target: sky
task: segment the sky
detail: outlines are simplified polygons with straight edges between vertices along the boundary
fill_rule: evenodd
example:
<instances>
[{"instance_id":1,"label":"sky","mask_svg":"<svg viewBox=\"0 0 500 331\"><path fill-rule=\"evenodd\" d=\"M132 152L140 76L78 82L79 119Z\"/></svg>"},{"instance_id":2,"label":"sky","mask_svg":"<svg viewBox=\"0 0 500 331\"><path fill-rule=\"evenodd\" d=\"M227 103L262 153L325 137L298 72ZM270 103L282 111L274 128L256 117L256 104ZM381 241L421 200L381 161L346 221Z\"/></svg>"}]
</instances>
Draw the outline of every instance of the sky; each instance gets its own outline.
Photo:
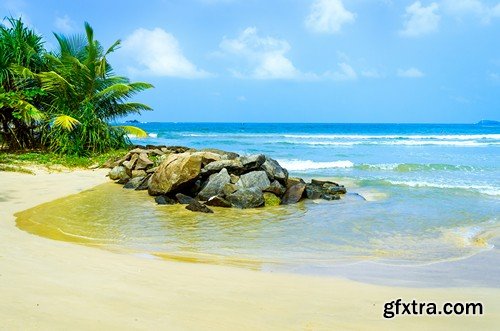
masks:
<instances>
[{"instance_id":1,"label":"sky","mask_svg":"<svg viewBox=\"0 0 500 331\"><path fill-rule=\"evenodd\" d=\"M83 32L83 22L87 21L93 26L96 38L105 46L121 38L122 47L109 58L117 74L127 76L134 81L146 81L155 85L155 89L139 94L135 100L149 104L154 111L128 117L145 121L192 122L314 122L343 123L351 122L406 123L472 123L484 119L500 120L500 1L474 0L397 1L381 0L187 0L110 1L0 0L0 16L22 16L26 23L44 36L48 49L54 49L57 44L52 32L74 35Z\"/></svg>"}]
</instances>

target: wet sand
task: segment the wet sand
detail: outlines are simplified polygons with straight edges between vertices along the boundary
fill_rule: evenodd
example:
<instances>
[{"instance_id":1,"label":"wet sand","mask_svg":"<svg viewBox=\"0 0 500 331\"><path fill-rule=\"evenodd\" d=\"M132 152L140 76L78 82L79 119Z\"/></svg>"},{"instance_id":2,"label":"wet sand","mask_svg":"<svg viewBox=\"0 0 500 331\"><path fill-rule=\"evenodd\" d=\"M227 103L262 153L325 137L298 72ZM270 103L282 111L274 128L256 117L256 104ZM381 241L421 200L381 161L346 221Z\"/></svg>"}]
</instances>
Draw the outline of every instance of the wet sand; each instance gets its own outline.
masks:
<instances>
[{"instance_id":1,"label":"wet sand","mask_svg":"<svg viewBox=\"0 0 500 331\"><path fill-rule=\"evenodd\" d=\"M15 227L14 213L106 182L105 170L47 174L43 172L33 175L0 172L0 303L0 329L47 330L79 329L84 330L128 330L157 329L180 330L336 330L377 330L400 329L414 330L471 329L494 330L500 320L500 290L496 288L414 288L374 285L333 277L259 272L240 268L147 259L43 238L26 233ZM399 298L408 301L415 299L425 302L482 302L485 310L484 316L400 316L386 321L382 316L384 303Z\"/></svg>"}]
</instances>

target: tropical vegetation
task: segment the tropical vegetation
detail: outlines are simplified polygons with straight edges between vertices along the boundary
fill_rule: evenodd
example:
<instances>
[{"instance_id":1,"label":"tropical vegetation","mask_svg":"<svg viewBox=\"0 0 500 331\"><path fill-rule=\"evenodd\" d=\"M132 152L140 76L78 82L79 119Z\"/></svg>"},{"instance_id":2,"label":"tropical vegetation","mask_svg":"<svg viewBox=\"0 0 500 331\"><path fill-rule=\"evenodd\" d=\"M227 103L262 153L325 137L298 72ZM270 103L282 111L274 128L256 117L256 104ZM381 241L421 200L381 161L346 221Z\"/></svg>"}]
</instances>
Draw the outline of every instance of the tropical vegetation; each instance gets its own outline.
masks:
<instances>
[{"instance_id":1,"label":"tropical vegetation","mask_svg":"<svg viewBox=\"0 0 500 331\"><path fill-rule=\"evenodd\" d=\"M139 92L152 88L151 84L140 82L130 82L128 78L115 75L107 57L119 48L120 39L105 49L94 37L94 31L89 24L85 23L85 34L69 36L54 33L58 46L56 51L47 51L41 36L18 19L8 18L6 24L0 26L0 134L3 144L12 150L43 148L55 153L84 156L125 147L130 143L127 134L142 136L147 133L136 127L130 126L114 126L110 124L123 116L152 109L145 104L128 101Z\"/></svg>"}]
</instances>

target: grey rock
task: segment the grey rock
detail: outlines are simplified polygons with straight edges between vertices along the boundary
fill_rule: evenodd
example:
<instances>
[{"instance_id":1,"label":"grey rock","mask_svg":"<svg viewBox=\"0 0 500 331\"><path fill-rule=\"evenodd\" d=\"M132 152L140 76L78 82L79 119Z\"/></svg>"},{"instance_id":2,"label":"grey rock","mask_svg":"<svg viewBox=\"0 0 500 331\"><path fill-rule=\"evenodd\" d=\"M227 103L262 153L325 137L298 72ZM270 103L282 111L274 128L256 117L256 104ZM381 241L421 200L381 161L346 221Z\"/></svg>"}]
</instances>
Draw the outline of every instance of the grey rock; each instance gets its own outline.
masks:
<instances>
[{"instance_id":1,"label":"grey rock","mask_svg":"<svg viewBox=\"0 0 500 331\"><path fill-rule=\"evenodd\" d=\"M220 171L224 168L225 168L231 173L241 173L243 170L243 166L239 159L235 159L233 160L221 160L212 162L206 165L200 172L204 175L209 175Z\"/></svg>"},{"instance_id":2,"label":"grey rock","mask_svg":"<svg viewBox=\"0 0 500 331\"><path fill-rule=\"evenodd\" d=\"M265 161L262 165L261 168L267 173L268 177L272 180L274 179L279 181L285 184L288 178L288 171L280 166L278 162L276 160L267 157Z\"/></svg>"},{"instance_id":3,"label":"grey rock","mask_svg":"<svg viewBox=\"0 0 500 331\"><path fill-rule=\"evenodd\" d=\"M261 154L253 154L255 155L244 156L239 158L239 159L242 164L245 171L245 172L257 169L261 167L262 165L266 160L266 159L265 155Z\"/></svg>"},{"instance_id":4,"label":"grey rock","mask_svg":"<svg viewBox=\"0 0 500 331\"><path fill-rule=\"evenodd\" d=\"M125 189L136 189L142 182L144 178L145 177L137 177L130 179L124 186Z\"/></svg>"},{"instance_id":5,"label":"grey rock","mask_svg":"<svg viewBox=\"0 0 500 331\"><path fill-rule=\"evenodd\" d=\"M325 180L312 179L311 182L311 184L319 186L324 186L322 185L328 184L338 186L340 185L336 183L331 181Z\"/></svg>"},{"instance_id":6,"label":"grey rock","mask_svg":"<svg viewBox=\"0 0 500 331\"><path fill-rule=\"evenodd\" d=\"M276 180L275 179L268 187L263 190L265 192L269 192L274 194L278 196L282 196L286 191L286 188L282 185Z\"/></svg>"},{"instance_id":7,"label":"grey rock","mask_svg":"<svg viewBox=\"0 0 500 331\"><path fill-rule=\"evenodd\" d=\"M175 196L177 200L180 204L189 204L195 199L182 193L177 193Z\"/></svg>"},{"instance_id":8,"label":"grey rock","mask_svg":"<svg viewBox=\"0 0 500 331\"><path fill-rule=\"evenodd\" d=\"M329 184L324 184L323 187L324 192L327 194L334 194L332 195L339 194L346 194L347 192L344 186L335 185Z\"/></svg>"},{"instance_id":9,"label":"grey rock","mask_svg":"<svg viewBox=\"0 0 500 331\"><path fill-rule=\"evenodd\" d=\"M225 199L219 196L213 196L204 204L208 206L214 206L219 207L230 208L231 207L231 203Z\"/></svg>"},{"instance_id":10,"label":"grey rock","mask_svg":"<svg viewBox=\"0 0 500 331\"><path fill-rule=\"evenodd\" d=\"M195 200L194 199L191 203L186 206L186 209L194 212L211 213L213 213L213 211L209 208L203 204Z\"/></svg>"},{"instance_id":11,"label":"grey rock","mask_svg":"<svg viewBox=\"0 0 500 331\"><path fill-rule=\"evenodd\" d=\"M221 159L226 160L233 160L239 157L239 154L231 152L224 151L219 149L211 148L206 148L199 151L208 152L209 152L217 154L221 156Z\"/></svg>"},{"instance_id":12,"label":"grey rock","mask_svg":"<svg viewBox=\"0 0 500 331\"><path fill-rule=\"evenodd\" d=\"M147 190L149 185L149 179L151 178L151 174L149 174L144 177L141 182L135 189L136 190Z\"/></svg>"},{"instance_id":13,"label":"grey rock","mask_svg":"<svg viewBox=\"0 0 500 331\"><path fill-rule=\"evenodd\" d=\"M247 173L241 176L239 180L236 184L239 188L250 188L255 187L261 190L261 191L265 189L271 185L271 184L267 175L265 171L255 171Z\"/></svg>"},{"instance_id":14,"label":"grey rock","mask_svg":"<svg viewBox=\"0 0 500 331\"><path fill-rule=\"evenodd\" d=\"M223 189L222 194L225 196L227 196L233 193L238 190L238 188L235 184L229 183L230 184L225 184Z\"/></svg>"},{"instance_id":15,"label":"grey rock","mask_svg":"<svg viewBox=\"0 0 500 331\"><path fill-rule=\"evenodd\" d=\"M215 196L223 192L224 186L230 183L230 176L226 168L223 168L219 173L211 175L205 187L199 192L198 197L203 201L207 201L210 197Z\"/></svg>"},{"instance_id":16,"label":"grey rock","mask_svg":"<svg viewBox=\"0 0 500 331\"><path fill-rule=\"evenodd\" d=\"M310 184L306 184L306 197L309 199L320 199L323 194L325 193L322 188L322 187L316 185Z\"/></svg>"},{"instance_id":17,"label":"grey rock","mask_svg":"<svg viewBox=\"0 0 500 331\"><path fill-rule=\"evenodd\" d=\"M254 208L262 206L264 204L264 200L262 192L259 188L254 187L250 188L241 189L228 196L227 199L233 207L242 208Z\"/></svg>"},{"instance_id":18,"label":"grey rock","mask_svg":"<svg viewBox=\"0 0 500 331\"><path fill-rule=\"evenodd\" d=\"M340 195L336 194L323 194L321 197L322 199L327 200L338 200L340 199Z\"/></svg>"},{"instance_id":19,"label":"grey rock","mask_svg":"<svg viewBox=\"0 0 500 331\"><path fill-rule=\"evenodd\" d=\"M176 203L177 202L173 199L169 197L162 195L155 197L155 201L157 204L164 205L172 205Z\"/></svg>"},{"instance_id":20,"label":"grey rock","mask_svg":"<svg viewBox=\"0 0 500 331\"><path fill-rule=\"evenodd\" d=\"M302 183L298 183L288 188L282 199L282 204L292 204L296 203L300 201L304 193L306 186L306 184Z\"/></svg>"}]
</instances>

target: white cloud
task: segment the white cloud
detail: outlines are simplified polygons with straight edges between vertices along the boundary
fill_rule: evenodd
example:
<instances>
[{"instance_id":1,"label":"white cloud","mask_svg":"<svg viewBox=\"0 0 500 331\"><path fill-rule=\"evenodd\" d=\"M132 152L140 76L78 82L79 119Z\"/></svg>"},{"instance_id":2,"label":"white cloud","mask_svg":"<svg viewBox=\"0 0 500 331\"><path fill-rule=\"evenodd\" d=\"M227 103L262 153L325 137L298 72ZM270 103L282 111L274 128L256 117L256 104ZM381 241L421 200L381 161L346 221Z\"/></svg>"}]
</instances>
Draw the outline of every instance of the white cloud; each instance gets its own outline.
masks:
<instances>
[{"instance_id":1,"label":"white cloud","mask_svg":"<svg viewBox=\"0 0 500 331\"><path fill-rule=\"evenodd\" d=\"M425 74L423 72L416 68L412 67L413 68L405 69L399 69L397 73L398 76L408 78L420 78L425 76Z\"/></svg>"},{"instance_id":2,"label":"white cloud","mask_svg":"<svg viewBox=\"0 0 500 331\"><path fill-rule=\"evenodd\" d=\"M438 28L440 19L440 15L437 13L439 9L439 5L434 2L426 7L422 5L420 1L417 1L412 4L406 8L406 12L405 16L406 20L404 24L404 29L400 31L400 35L407 37L414 37L430 33L436 31Z\"/></svg>"},{"instance_id":3,"label":"white cloud","mask_svg":"<svg viewBox=\"0 0 500 331\"><path fill-rule=\"evenodd\" d=\"M243 72L233 70L234 75L240 77L248 77L260 79L293 79L298 78L302 75L299 70L295 68L294 64L285 55L291 48L287 41L270 37L262 37L258 35L257 29L253 27L248 27L237 38L233 39L224 38L219 46L224 53L231 54L244 59L253 68L249 71Z\"/></svg>"},{"instance_id":4,"label":"white cloud","mask_svg":"<svg viewBox=\"0 0 500 331\"><path fill-rule=\"evenodd\" d=\"M124 52L129 54L137 63L140 67L134 67L128 68L134 73L161 76L165 76L187 78L201 78L211 75L205 71L199 69L184 56L177 40L173 35L160 28L156 28L151 30L141 28L136 30L124 40L123 45Z\"/></svg>"},{"instance_id":5,"label":"white cloud","mask_svg":"<svg viewBox=\"0 0 500 331\"><path fill-rule=\"evenodd\" d=\"M54 26L60 31L64 33L70 33L75 31L75 24L70 18L67 14L62 17L56 17L55 21L54 22Z\"/></svg>"},{"instance_id":6,"label":"white cloud","mask_svg":"<svg viewBox=\"0 0 500 331\"><path fill-rule=\"evenodd\" d=\"M365 70L361 71L361 75L364 77L371 78L382 78L383 76L378 70L374 69L367 69L369 70Z\"/></svg>"},{"instance_id":7,"label":"white cloud","mask_svg":"<svg viewBox=\"0 0 500 331\"><path fill-rule=\"evenodd\" d=\"M343 62L338 64L338 70L333 72L328 71L323 75L327 78L329 78L335 81L349 81L356 80L358 76L354 69L348 64Z\"/></svg>"},{"instance_id":8,"label":"white cloud","mask_svg":"<svg viewBox=\"0 0 500 331\"><path fill-rule=\"evenodd\" d=\"M305 24L307 28L314 32L323 33L338 33L344 24L355 22L355 14L347 10L344 6L341 0L315 0L311 7L310 13L305 20Z\"/></svg>"},{"instance_id":9,"label":"white cloud","mask_svg":"<svg viewBox=\"0 0 500 331\"><path fill-rule=\"evenodd\" d=\"M489 23L491 19L500 17L500 2L495 5L485 5L482 1L478 0L443 0L443 8L447 13L460 19L467 16L474 16L480 19L484 23Z\"/></svg>"}]
</instances>

